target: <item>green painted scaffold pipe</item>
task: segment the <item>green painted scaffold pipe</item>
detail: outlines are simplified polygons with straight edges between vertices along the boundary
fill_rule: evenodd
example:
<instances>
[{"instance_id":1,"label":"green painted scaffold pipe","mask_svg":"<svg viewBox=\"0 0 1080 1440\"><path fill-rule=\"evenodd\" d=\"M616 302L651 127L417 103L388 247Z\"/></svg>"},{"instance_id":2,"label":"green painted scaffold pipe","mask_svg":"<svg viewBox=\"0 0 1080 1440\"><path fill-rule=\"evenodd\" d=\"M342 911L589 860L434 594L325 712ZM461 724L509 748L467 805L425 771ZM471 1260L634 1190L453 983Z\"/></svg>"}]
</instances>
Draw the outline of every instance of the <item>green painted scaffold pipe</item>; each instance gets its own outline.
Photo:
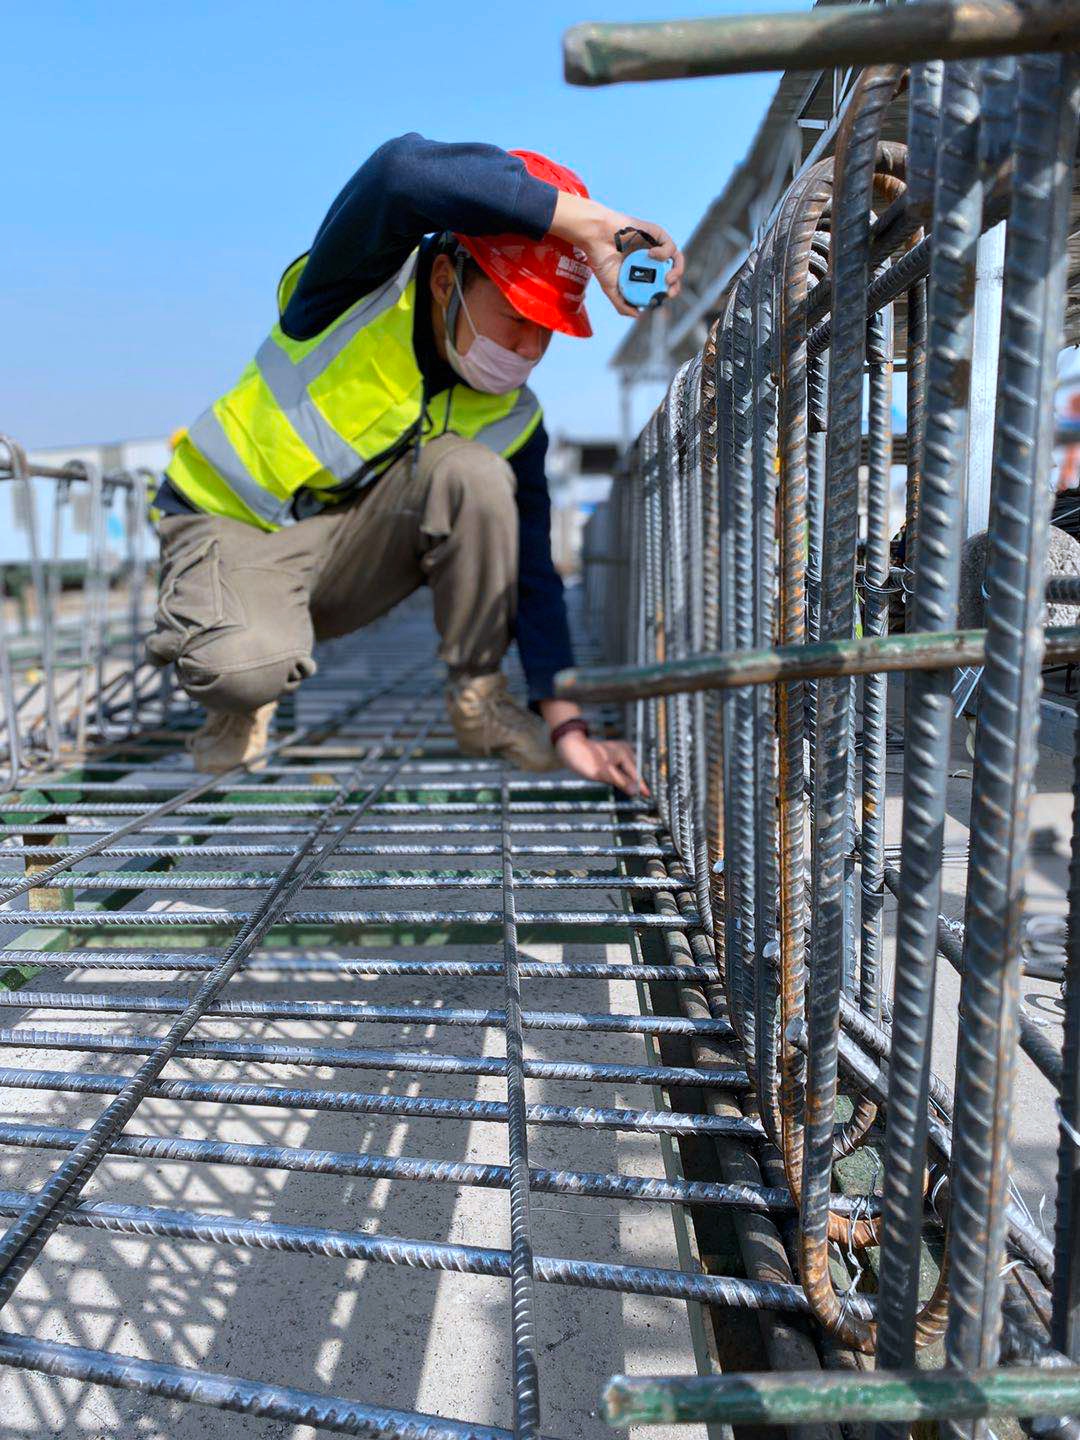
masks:
<instances>
[{"instance_id":1,"label":"green painted scaffold pipe","mask_svg":"<svg viewBox=\"0 0 1080 1440\"><path fill-rule=\"evenodd\" d=\"M971 1371L791 1372L733 1375L646 1377L613 1376L602 1396L601 1411L608 1424L621 1428L640 1424L710 1422L777 1425L840 1422L902 1421L1075 1415L1080 1409L1080 1367L1044 1369L1014 1367Z\"/></svg>"},{"instance_id":2,"label":"green painted scaffold pipe","mask_svg":"<svg viewBox=\"0 0 1080 1440\"><path fill-rule=\"evenodd\" d=\"M924 0L917 4L884 7L852 4L818 8L808 13L772 14L633 24L585 23L569 28L564 38L564 75L570 84L593 86L630 81L672 79L788 69L804 70L883 63L1070 50L1076 47L1080 13L1078 0Z\"/></svg>"},{"instance_id":3,"label":"green painted scaffold pipe","mask_svg":"<svg viewBox=\"0 0 1080 1440\"><path fill-rule=\"evenodd\" d=\"M986 630L972 629L938 634L901 634L754 650L719 652L641 666L603 666L563 670L556 677L557 696L577 700L624 700L686 692L888 671L944 669L984 664ZM1047 628L1044 666L1080 659L1080 627Z\"/></svg>"}]
</instances>

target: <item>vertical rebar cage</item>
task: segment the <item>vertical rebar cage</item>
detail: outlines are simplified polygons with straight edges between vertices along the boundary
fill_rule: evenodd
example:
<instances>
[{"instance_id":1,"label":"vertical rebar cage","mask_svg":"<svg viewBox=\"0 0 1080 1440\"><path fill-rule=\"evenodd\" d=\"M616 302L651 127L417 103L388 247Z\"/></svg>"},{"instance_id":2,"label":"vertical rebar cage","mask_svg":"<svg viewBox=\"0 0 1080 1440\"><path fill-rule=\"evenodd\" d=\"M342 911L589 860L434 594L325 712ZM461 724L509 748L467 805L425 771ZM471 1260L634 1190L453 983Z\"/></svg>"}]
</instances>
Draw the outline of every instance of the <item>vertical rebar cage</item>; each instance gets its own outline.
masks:
<instances>
[{"instance_id":1,"label":"vertical rebar cage","mask_svg":"<svg viewBox=\"0 0 1080 1440\"><path fill-rule=\"evenodd\" d=\"M1080 1024L1080 837L1075 786L1062 1049L1021 1009L1022 935L1043 664L1075 656L1080 630L1044 627L1057 365L1063 338L1080 71L1072 53L1003 55L977 48L952 60L870 64L854 79L832 153L799 172L721 297L704 351L684 366L633 448L584 545L589 614L603 619L608 665L562 676L567 696L621 701L681 860L694 873L726 1004L764 1127L799 1213L789 1258L812 1311L835 1351L874 1355L875 1375L614 1379L604 1402L611 1423L706 1420L731 1424L880 1421L901 1434L917 1419L940 1419L956 1434L986 1433L985 1419L1080 1414L1077 1035ZM1004 221L1006 234L982 629L960 610L979 237ZM768 23L750 19L679 27L585 27L568 44L568 71L587 84L743 69L733 33ZM1010 1183L1010 1130L1019 1052L1054 1086L1057 1109L1045 1129L1060 1136L1055 1236L1029 1213ZM955 695L958 673L974 732L964 922L941 914L947 798L963 728ZM938 957L961 976L954 1082L931 1068ZM892 494L894 372L906 387L907 471L903 509ZM898 762L899 855L886 846L887 778ZM861 1158L862 1202L838 1212L836 1199ZM893 9L868 18L885 38L917 23ZM843 24L814 12L798 33L843 36ZM1051 600L1080 600L1076 582L1056 581ZM896 115L906 116L907 144L895 140Z\"/></svg>"}]
</instances>

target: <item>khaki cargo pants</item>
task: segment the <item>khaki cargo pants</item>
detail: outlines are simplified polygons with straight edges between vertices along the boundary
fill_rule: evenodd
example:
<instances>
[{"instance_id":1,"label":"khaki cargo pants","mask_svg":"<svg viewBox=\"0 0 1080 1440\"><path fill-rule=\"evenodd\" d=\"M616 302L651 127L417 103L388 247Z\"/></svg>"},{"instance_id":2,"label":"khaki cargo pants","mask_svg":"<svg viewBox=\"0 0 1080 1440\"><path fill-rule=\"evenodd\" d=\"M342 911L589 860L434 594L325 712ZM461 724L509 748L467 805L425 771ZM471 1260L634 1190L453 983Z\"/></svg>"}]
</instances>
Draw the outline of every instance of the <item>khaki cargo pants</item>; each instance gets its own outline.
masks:
<instances>
[{"instance_id":1,"label":"khaki cargo pants","mask_svg":"<svg viewBox=\"0 0 1080 1440\"><path fill-rule=\"evenodd\" d=\"M440 655L453 674L483 674L497 669L511 637L516 605L518 554L518 522L513 473L507 461L481 444L448 434L425 445L415 463L411 454L394 464L372 487L353 500L270 534L228 518L200 514L165 516L159 523L162 565L155 629L146 644L153 663L176 663L179 681L192 698L213 709L245 714L295 688L317 668L311 654L314 641L350 633L377 619L424 584L432 588Z\"/></svg>"}]
</instances>

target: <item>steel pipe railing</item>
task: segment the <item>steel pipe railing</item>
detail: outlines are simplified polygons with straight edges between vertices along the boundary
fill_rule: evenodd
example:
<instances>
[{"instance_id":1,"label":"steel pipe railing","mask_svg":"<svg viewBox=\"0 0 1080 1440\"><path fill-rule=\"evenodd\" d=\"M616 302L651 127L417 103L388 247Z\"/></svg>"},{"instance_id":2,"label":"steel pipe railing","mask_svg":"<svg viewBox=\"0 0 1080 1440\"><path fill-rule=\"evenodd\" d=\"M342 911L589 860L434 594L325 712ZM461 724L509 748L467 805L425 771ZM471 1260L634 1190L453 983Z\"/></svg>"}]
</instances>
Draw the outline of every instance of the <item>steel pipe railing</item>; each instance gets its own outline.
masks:
<instances>
[{"instance_id":1,"label":"steel pipe railing","mask_svg":"<svg viewBox=\"0 0 1080 1440\"><path fill-rule=\"evenodd\" d=\"M83 752L89 743L124 739L165 721L174 708L186 706L186 699L174 695L168 674L151 666L142 650L148 623L151 533L148 521L149 494L158 478L146 469L106 471L81 460L58 466L31 461L17 441L0 434L0 485L13 492L17 523L25 542L26 560L0 566L0 793L15 786L23 774L57 762L62 752ZM71 534L86 536L79 559L68 556ZM69 590L63 580L70 571L77 585Z\"/></svg>"},{"instance_id":2,"label":"steel pipe railing","mask_svg":"<svg viewBox=\"0 0 1080 1440\"><path fill-rule=\"evenodd\" d=\"M564 39L565 74L570 83L584 85L742 73L759 70L806 70L875 64L883 55L904 62L1073 50L1080 21L1080 4L1072 0L921 0L915 4L880 9L853 4L831 7L808 14L750 14L735 17L633 24L584 24L573 27Z\"/></svg>"}]
</instances>

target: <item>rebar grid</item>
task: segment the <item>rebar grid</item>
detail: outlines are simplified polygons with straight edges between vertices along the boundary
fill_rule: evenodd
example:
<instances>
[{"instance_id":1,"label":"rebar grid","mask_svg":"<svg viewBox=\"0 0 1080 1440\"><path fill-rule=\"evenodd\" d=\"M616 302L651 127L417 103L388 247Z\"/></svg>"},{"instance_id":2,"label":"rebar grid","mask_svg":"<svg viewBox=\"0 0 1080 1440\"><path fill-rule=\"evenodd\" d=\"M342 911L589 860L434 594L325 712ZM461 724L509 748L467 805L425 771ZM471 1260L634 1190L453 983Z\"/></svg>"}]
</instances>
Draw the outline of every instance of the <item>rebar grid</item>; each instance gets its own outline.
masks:
<instances>
[{"instance_id":1,"label":"rebar grid","mask_svg":"<svg viewBox=\"0 0 1080 1440\"><path fill-rule=\"evenodd\" d=\"M659 1012L637 1001L643 986L701 985L715 976L709 957L655 949L660 937L693 931L701 891L649 807L574 779L511 776L496 762L461 761L452 749L430 663L402 665L429 645L422 619L406 614L331 648L298 701L299 726L276 735L266 764L206 780L176 754L187 717L103 752L88 751L77 767L26 770L0 808L0 920L10 936L0 970L1 1045L13 1061L1 1067L0 1152L37 1180L1 1189L0 1300L12 1315L58 1229L253 1253L262 1249L410 1272L427 1270L508 1281L511 1379L498 1426L383 1406L377 1388L357 1401L278 1382L272 1359L256 1378L204 1373L167 1350L132 1355L82 1341L77 1306L61 1341L9 1321L0 1340L0 1363L359 1435L540 1435L546 1414L587 1414L606 1373L598 1365L583 1394L551 1394L547 1286L663 1301L806 1314L807 1300L796 1284L706 1273L671 1242L669 1260L542 1251L529 1216L533 1197L671 1213L791 1214L786 1188L623 1161L608 1168L530 1158L530 1136L741 1143L762 1138L760 1121L696 1098L741 1094L750 1082L742 1066L693 1055L668 1062L660 1047L731 1037L725 1016ZM282 1218L141 1198L138 1177L165 1165L170 1173L313 1177L329 1188L314 1225L302 1210ZM420 1187L452 1197L491 1194L481 1242L360 1229L333 1195L354 1184ZM235 1115L307 1114L341 1121L438 1122L435 1156L366 1141L359 1147L237 1138ZM461 1156L457 1134L479 1124L506 1135L504 1160ZM428 988L396 1003L312 987L413 981ZM431 986L494 984L489 1004L460 1004ZM610 1009L573 1000L581 983L609 997ZM467 947L459 959L412 947L440 943ZM534 944L560 948L537 959Z\"/></svg>"},{"instance_id":2,"label":"rebar grid","mask_svg":"<svg viewBox=\"0 0 1080 1440\"><path fill-rule=\"evenodd\" d=\"M904 1435L922 1414L948 1421L951 1434L985 1435L985 1414L1031 1415L1038 1380L1003 1412L992 1409L986 1372L1002 1359L1058 1367L1044 1394L1080 1393L1056 1390L1078 1349L1077 1104L1076 866L1080 866L1080 792L1075 785L1064 1052L1019 1009L1021 937L1042 661L1076 646L1076 631L1044 631L1055 369L1062 336L1066 251L1080 95L1074 56L1034 55L866 68L855 82L834 153L797 177L728 286L704 352L685 365L633 449L584 547L589 612L603 626L606 665L566 673L561 692L576 699L625 701L644 762L683 866L700 871L699 846L709 849L713 951L751 1104L780 1152L799 1223L788 1255L814 1316L836 1343L877 1355L879 1387L824 1387L829 1402L811 1406L795 1379L756 1390L754 1379L615 1382L607 1412L611 1422L706 1419L728 1423L881 1420L880 1436ZM1007 233L983 632L957 630L979 235L1005 218ZM1009 1149L1018 1045L1056 1089L1061 1142L1055 1253L1010 1189ZM947 787L954 763L953 670L976 650L985 666L975 700L973 791L964 924L941 917ZM961 974L955 1093L930 1069L939 954ZM908 462L903 513L890 513L893 358L901 359L907 386ZM900 867L886 862L886 759L902 763ZM943 1337L954 1380L922 1393L909 1368ZM1031 1347L1001 1328L1007 1275L1020 1276ZM862 1205L835 1206L843 1157L862 1153ZM700 621L690 628L691 603L657 555L685 556ZM908 147L879 139L900 95L908 97ZM883 973L886 895L897 900L892 974ZM688 492L716 525L689 523ZM1055 601L1078 599L1067 580L1053 587ZM872 1275L874 1311L858 1300ZM683 797L698 775L698 807Z\"/></svg>"}]
</instances>

